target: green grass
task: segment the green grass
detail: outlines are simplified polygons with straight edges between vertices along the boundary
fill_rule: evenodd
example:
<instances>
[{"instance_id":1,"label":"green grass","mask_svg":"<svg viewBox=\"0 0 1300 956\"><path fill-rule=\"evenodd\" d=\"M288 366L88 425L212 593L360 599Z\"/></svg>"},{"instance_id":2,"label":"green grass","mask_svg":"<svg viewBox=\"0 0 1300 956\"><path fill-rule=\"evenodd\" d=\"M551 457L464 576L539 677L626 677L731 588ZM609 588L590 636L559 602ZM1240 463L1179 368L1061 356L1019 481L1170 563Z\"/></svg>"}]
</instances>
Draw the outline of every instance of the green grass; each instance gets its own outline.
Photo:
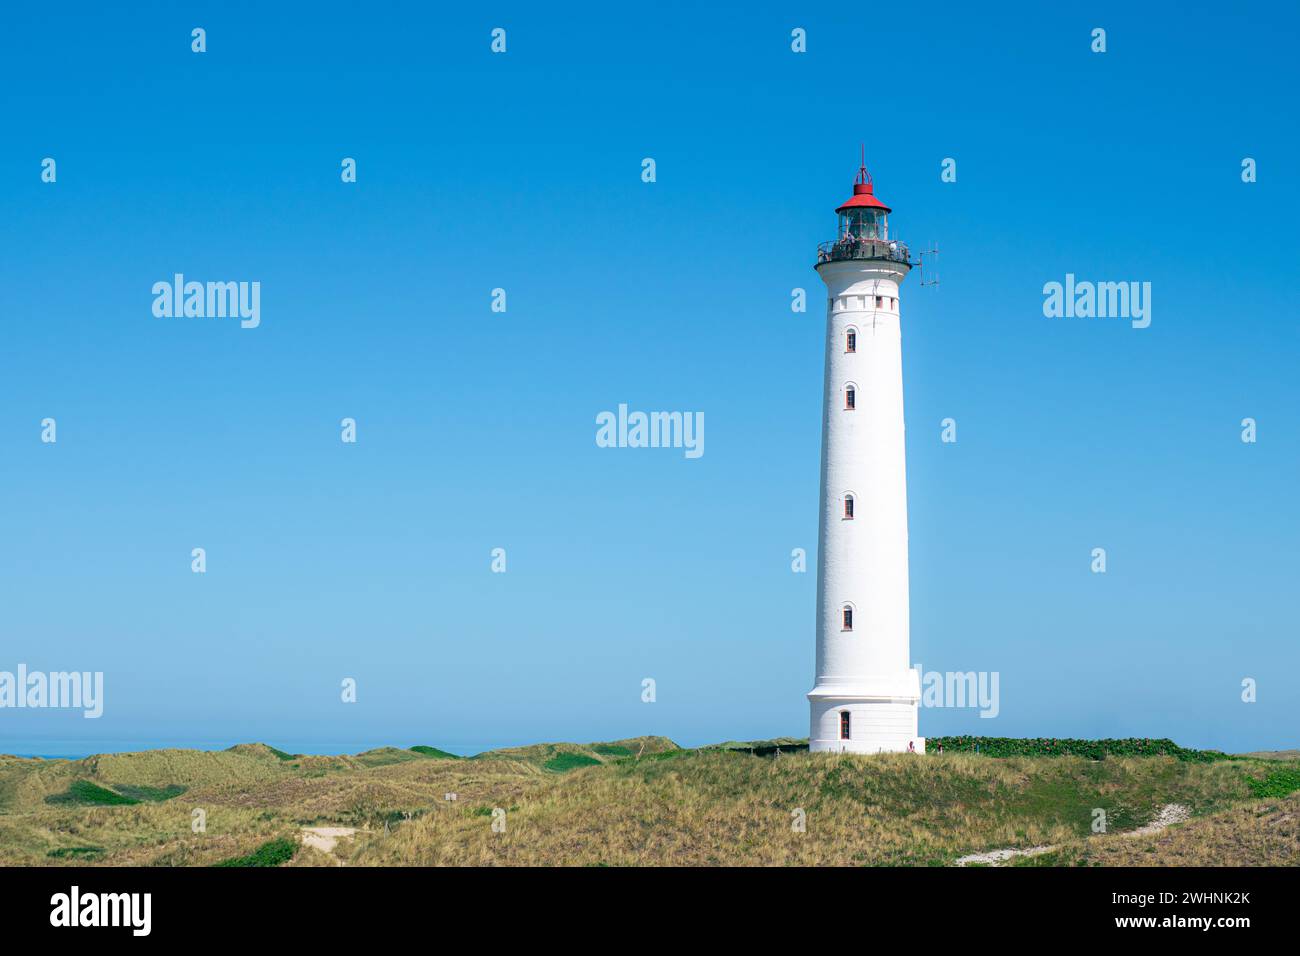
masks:
<instances>
[{"instance_id":1,"label":"green grass","mask_svg":"<svg viewBox=\"0 0 1300 956\"><path fill-rule=\"evenodd\" d=\"M61 794L52 795L46 798L46 803L52 804L69 803L109 806L138 804L139 800L118 793L87 780L77 780L69 785L68 790Z\"/></svg>"},{"instance_id":2,"label":"green grass","mask_svg":"<svg viewBox=\"0 0 1300 956\"><path fill-rule=\"evenodd\" d=\"M633 751L629 748L621 745L611 744L595 744L590 748L596 753L603 756L633 756Z\"/></svg>"},{"instance_id":3,"label":"green grass","mask_svg":"<svg viewBox=\"0 0 1300 956\"><path fill-rule=\"evenodd\" d=\"M263 844L251 854L241 857L230 858L212 865L216 867L275 867L291 860L298 850L298 845L292 840L281 838Z\"/></svg>"},{"instance_id":4,"label":"green grass","mask_svg":"<svg viewBox=\"0 0 1300 956\"><path fill-rule=\"evenodd\" d=\"M1276 798L1285 797L1300 789L1300 768L1288 767L1272 771L1263 779L1248 778L1247 783L1254 795L1259 798Z\"/></svg>"},{"instance_id":5,"label":"green grass","mask_svg":"<svg viewBox=\"0 0 1300 956\"><path fill-rule=\"evenodd\" d=\"M567 752L557 754L542 765L545 770L560 773L568 772L581 767L601 764L598 759L583 754Z\"/></svg>"},{"instance_id":6,"label":"green grass","mask_svg":"<svg viewBox=\"0 0 1300 956\"><path fill-rule=\"evenodd\" d=\"M103 847L91 846L73 846L58 848L48 851L46 856L50 858L91 858L101 855L105 852Z\"/></svg>"},{"instance_id":7,"label":"green grass","mask_svg":"<svg viewBox=\"0 0 1300 956\"><path fill-rule=\"evenodd\" d=\"M445 759L464 759L457 755L426 745L417 745L409 748L410 751L432 758Z\"/></svg>"},{"instance_id":8,"label":"green grass","mask_svg":"<svg viewBox=\"0 0 1300 956\"><path fill-rule=\"evenodd\" d=\"M1056 867L1072 865L1073 861L1068 855L1059 850L1052 850L1039 854L1014 857L1006 864L1015 867ZM966 864L970 866L987 866L987 864Z\"/></svg>"},{"instance_id":9,"label":"green grass","mask_svg":"<svg viewBox=\"0 0 1300 956\"><path fill-rule=\"evenodd\" d=\"M156 787L144 785L119 785L115 787L116 791L126 797L135 801L161 802L172 799L186 792L187 788L179 785L170 785L163 787Z\"/></svg>"},{"instance_id":10,"label":"green grass","mask_svg":"<svg viewBox=\"0 0 1300 956\"><path fill-rule=\"evenodd\" d=\"M111 790L87 780L77 780L70 784L67 791L47 797L45 803L52 804L68 803L85 805L116 806L134 805L144 802L162 802L183 794L187 788L177 785L158 787L143 785L117 785Z\"/></svg>"}]
</instances>

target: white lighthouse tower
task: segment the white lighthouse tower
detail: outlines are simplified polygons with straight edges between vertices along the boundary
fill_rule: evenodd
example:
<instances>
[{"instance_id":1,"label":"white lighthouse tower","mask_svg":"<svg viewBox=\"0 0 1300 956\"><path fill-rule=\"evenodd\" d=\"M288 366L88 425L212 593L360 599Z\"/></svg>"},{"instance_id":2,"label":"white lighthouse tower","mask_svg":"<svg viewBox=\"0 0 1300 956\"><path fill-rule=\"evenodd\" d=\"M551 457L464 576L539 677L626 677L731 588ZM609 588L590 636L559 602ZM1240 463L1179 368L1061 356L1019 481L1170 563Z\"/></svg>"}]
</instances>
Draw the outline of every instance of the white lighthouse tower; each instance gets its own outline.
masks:
<instances>
[{"instance_id":1,"label":"white lighthouse tower","mask_svg":"<svg viewBox=\"0 0 1300 956\"><path fill-rule=\"evenodd\" d=\"M865 752L924 750L924 739L918 736L919 675L909 664L909 576L899 286L912 267L907 245L889 236L887 219L891 210L876 197L864 160L851 197L838 208L838 238L819 247L816 269L828 290L822 444L818 579L816 683L808 695L811 709L810 750Z\"/></svg>"}]
</instances>

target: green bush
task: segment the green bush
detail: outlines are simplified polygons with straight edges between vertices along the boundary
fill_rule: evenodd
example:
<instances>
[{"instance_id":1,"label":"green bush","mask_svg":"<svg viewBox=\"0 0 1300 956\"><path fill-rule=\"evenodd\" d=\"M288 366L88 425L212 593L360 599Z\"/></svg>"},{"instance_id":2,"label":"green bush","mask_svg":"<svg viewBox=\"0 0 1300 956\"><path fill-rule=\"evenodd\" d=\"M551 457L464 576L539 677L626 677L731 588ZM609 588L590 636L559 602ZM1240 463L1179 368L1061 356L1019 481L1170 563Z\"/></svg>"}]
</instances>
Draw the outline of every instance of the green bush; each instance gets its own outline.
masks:
<instances>
[{"instance_id":1,"label":"green bush","mask_svg":"<svg viewBox=\"0 0 1300 956\"><path fill-rule=\"evenodd\" d=\"M1285 797L1300 789L1300 769L1289 767L1272 771L1262 780L1248 778L1247 782L1254 795L1259 798L1274 798Z\"/></svg>"},{"instance_id":2,"label":"green bush","mask_svg":"<svg viewBox=\"0 0 1300 956\"><path fill-rule=\"evenodd\" d=\"M462 759L459 755L453 754L430 746L422 745L419 745L408 748L411 752L415 752L427 757L443 759Z\"/></svg>"},{"instance_id":3,"label":"green bush","mask_svg":"<svg viewBox=\"0 0 1300 956\"><path fill-rule=\"evenodd\" d=\"M142 785L118 785L115 789L123 795L137 801L162 802L178 796L186 792L186 787L178 785L171 785L161 788Z\"/></svg>"},{"instance_id":4,"label":"green bush","mask_svg":"<svg viewBox=\"0 0 1300 956\"><path fill-rule=\"evenodd\" d=\"M1183 748L1167 738L1132 738L1092 740L1065 738L1015 738L964 736L927 738L926 751L934 753L941 745L945 753L960 752L975 752L992 757L1073 755L1098 760L1114 757L1145 756L1171 756L1181 761L1196 762L1208 762L1232 758L1220 752Z\"/></svg>"},{"instance_id":5,"label":"green bush","mask_svg":"<svg viewBox=\"0 0 1300 956\"><path fill-rule=\"evenodd\" d=\"M71 846L58 848L48 851L47 857L54 858L92 858L101 855L105 852L103 847L89 846Z\"/></svg>"},{"instance_id":6,"label":"green bush","mask_svg":"<svg viewBox=\"0 0 1300 956\"><path fill-rule=\"evenodd\" d=\"M232 858L212 864L217 867L274 867L291 860L297 851L298 845L292 839L280 838L263 844L251 854L241 857Z\"/></svg>"},{"instance_id":7,"label":"green bush","mask_svg":"<svg viewBox=\"0 0 1300 956\"><path fill-rule=\"evenodd\" d=\"M66 792L46 797L46 802L51 804L66 803L74 803L109 806L138 804L140 801L100 786L88 780L77 780L72 783Z\"/></svg>"},{"instance_id":8,"label":"green bush","mask_svg":"<svg viewBox=\"0 0 1300 956\"><path fill-rule=\"evenodd\" d=\"M597 765L601 762L593 757L583 754L568 752L562 752L553 757L542 765L545 770L563 773L585 766Z\"/></svg>"}]
</instances>

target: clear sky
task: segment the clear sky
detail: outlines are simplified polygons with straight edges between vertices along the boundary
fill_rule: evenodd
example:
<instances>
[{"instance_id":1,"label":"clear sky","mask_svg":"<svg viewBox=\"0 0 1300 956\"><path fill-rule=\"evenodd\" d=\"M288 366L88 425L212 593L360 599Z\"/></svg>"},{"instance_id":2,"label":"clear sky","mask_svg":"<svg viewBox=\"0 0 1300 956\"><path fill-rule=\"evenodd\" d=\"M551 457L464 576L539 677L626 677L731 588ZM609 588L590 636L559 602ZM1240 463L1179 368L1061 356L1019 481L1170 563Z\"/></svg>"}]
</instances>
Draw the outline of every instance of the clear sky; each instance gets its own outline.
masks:
<instances>
[{"instance_id":1,"label":"clear sky","mask_svg":"<svg viewBox=\"0 0 1300 956\"><path fill-rule=\"evenodd\" d=\"M861 142L896 235L940 250L938 286L902 289L914 660L927 670L999 672L999 717L956 708L922 710L923 735L1169 736L1186 745L1245 750L1300 744L1300 652L1296 624L1298 430L1296 8L1291 4L655 4L627 6L367 4L144 3L7 10L0 50L4 103L0 159L0 669L103 671L105 715L0 709L0 752L55 753L260 740L304 752L425 743L462 751L533 742L666 734L684 744L806 733L813 661L824 293L811 264L851 186ZM153 316L151 287L175 275L261 283L261 323ZM705 451L597 448L595 416L618 408L704 412ZM1043 316L1044 282L1150 281L1152 322ZM207 53L191 53L191 28L207 29ZM791 572L792 549L808 550L809 573ZM808 312L791 311L791 289L808 289ZM507 573L491 573L491 549L506 548ZM506 29L507 53L489 51L493 27ZM342 418L356 418L357 443L340 441ZM341 182L342 158L356 158L357 183ZM193 548L206 548L207 573L191 573ZM792 29L807 30L807 53L791 52ZM44 418L57 419L57 443L40 441ZM957 443L940 442L945 417L957 420ZM41 182L43 158L57 160L57 182ZM343 679L356 679L357 703L340 701ZM492 288L507 290L507 312L492 312ZM1095 27L1106 29L1106 53L1090 52ZM1107 549L1106 574L1089 569L1097 547ZM1245 417L1257 420L1257 442L1240 440ZM1258 182L1241 181L1245 157L1256 159ZM642 703L642 679L657 681L657 701ZM943 159L956 159L957 182L941 181ZM1243 679L1257 680L1257 702L1242 702Z\"/></svg>"}]
</instances>

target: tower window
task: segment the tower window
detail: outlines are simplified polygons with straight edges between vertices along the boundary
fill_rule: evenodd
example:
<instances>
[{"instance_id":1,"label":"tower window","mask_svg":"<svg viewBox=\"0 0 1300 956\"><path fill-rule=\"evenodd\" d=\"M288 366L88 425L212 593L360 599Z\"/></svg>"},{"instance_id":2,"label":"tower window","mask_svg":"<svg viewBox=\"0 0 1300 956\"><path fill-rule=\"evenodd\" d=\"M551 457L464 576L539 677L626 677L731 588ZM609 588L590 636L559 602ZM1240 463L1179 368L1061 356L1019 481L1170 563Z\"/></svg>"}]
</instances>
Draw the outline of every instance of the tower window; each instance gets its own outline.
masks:
<instances>
[{"instance_id":1,"label":"tower window","mask_svg":"<svg viewBox=\"0 0 1300 956\"><path fill-rule=\"evenodd\" d=\"M896 311L897 309L897 301L898 301L896 297L891 297L890 302L890 309Z\"/></svg>"},{"instance_id":2,"label":"tower window","mask_svg":"<svg viewBox=\"0 0 1300 956\"><path fill-rule=\"evenodd\" d=\"M845 740L850 739L851 724L850 712L843 710L840 714L840 739Z\"/></svg>"},{"instance_id":3,"label":"tower window","mask_svg":"<svg viewBox=\"0 0 1300 956\"><path fill-rule=\"evenodd\" d=\"M884 296L876 296L876 301L875 299L877 309L883 309Z\"/></svg>"},{"instance_id":4,"label":"tower window","mask_svg":"<svg viewBox=\"0 0 1300 956\"><path fill-rule=\"evenodd\" d=\"M843 515L844 519L851 520L854 518L854 510L855 500L853 494L846 494L844 498Z\"/></svg>"},{"instance_id":5,"label":"tower window","mask_svg":"<svg viewBox=\"0 0 1300 956\"><path fill-rule=\"evenodd\" d=\"M842 608L842 631L853 631L853 610L851 606L846 606Z\"/></svg>"},{"instance_id":6,"label":"tower window","mask_svg":"<svg viewBox=\"0 0 1300 956\"><path fill-rule=\"evenodd\" d=\"M845 406L846 410L854 410L856 407L856 390L854 386L847 386L845 390Z\"/></svg>"},{"instance_id":7,"label":"tower window","mask_svg":"<svg viewBox=\"0 0 1300 956\"><path fill-rule=\"evenodd\" d=\"M850 328L846 333L846 352L851 353L856 352L856 330Z\"/></svg>"}]
</instances>

